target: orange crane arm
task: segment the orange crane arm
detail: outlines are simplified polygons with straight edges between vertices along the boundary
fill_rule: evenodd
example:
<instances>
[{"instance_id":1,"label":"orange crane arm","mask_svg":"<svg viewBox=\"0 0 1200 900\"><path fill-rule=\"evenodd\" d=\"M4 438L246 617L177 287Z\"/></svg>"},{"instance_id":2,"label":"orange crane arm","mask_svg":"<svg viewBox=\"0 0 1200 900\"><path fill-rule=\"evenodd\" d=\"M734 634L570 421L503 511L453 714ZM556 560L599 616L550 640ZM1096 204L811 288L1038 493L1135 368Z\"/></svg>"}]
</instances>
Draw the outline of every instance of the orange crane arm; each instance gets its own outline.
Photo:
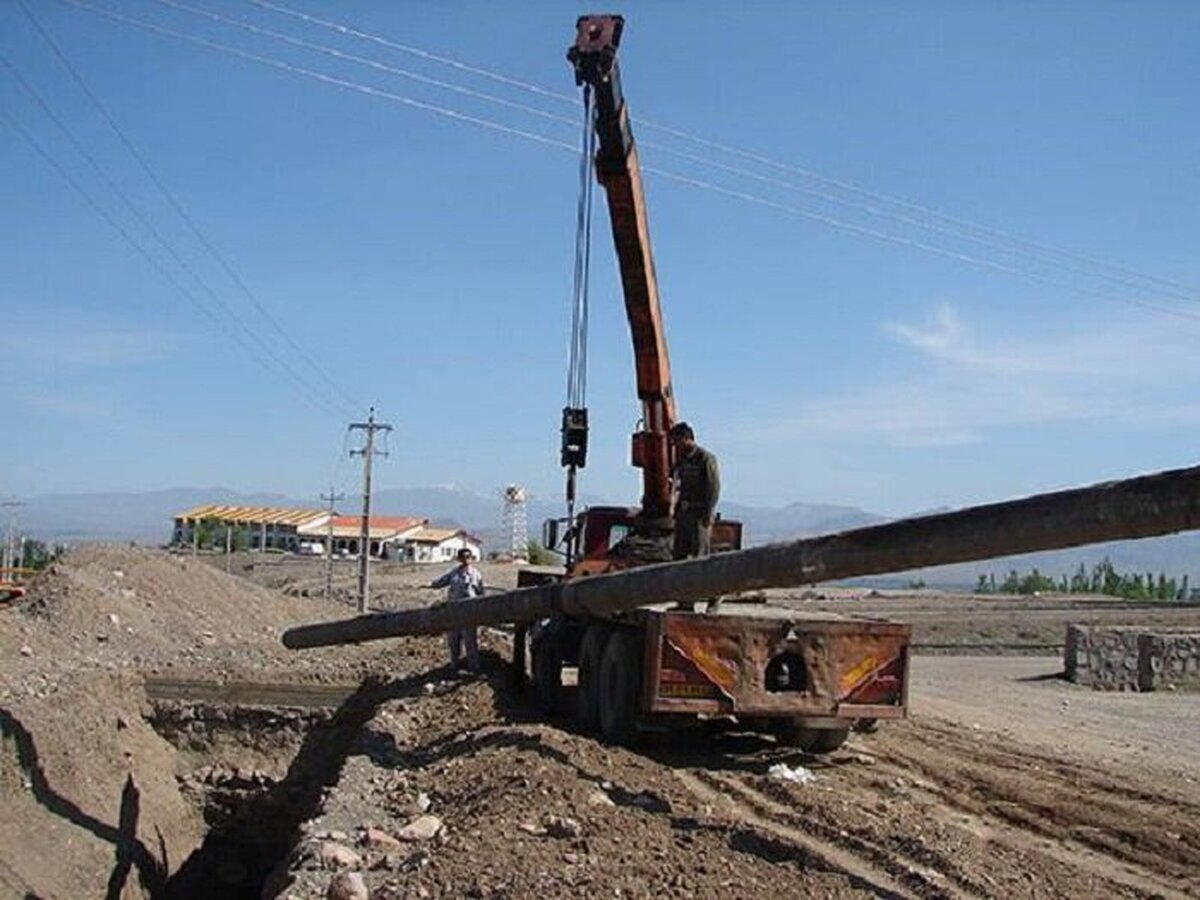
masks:
<instances>
[{"instance_id":1,"label":"orange crane arm","mask_svg":"<svg viewBox=\"0 0 1200 900\"><path fill-rule=\"evenodd\" d=\"M671 512L671 458L669 432L676 419L669 363L639 163L620 82L616 53L623 27L623 17L615 16L583 16L578 20L576 43L568 50L568 59L574 64L577 84L590 86L595 95L596 163L597 177L605 192L635 356L637 392L642 406L641 429L632 436L632 464L643 470L642 517L669 523Z\"/></svg>"}]
</instances>

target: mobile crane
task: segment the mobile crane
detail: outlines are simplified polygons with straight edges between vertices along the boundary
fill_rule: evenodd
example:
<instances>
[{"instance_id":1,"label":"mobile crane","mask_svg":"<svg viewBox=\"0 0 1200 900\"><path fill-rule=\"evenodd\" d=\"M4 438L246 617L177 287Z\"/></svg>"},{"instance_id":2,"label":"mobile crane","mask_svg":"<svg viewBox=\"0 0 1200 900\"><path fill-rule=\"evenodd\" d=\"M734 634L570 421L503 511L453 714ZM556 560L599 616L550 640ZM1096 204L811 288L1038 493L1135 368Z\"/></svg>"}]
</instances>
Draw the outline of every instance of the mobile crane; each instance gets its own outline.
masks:
<instances>
[{"instance_id":1,"label":"mobile crane","mask_svg":"<svg viewBox=\"0 0 1200 900\"><path fill-rule=\"evenodd\" d=\"M564 669L576 668L575 715L579 724L611 741L628 741L645 728L678 726L702 716L727 717L772 730L783 740L813 753L829 752L839 747L855 723L903 717L907 710L910 626L855 617L803 614L792 608L767 604L709 615L671 609L671 604L756 589L791 586L1124 539L1141 538L1200 528L1200 467L1170 471L783 543L740 550L741 528L735 523L715 523L714 554L708 558L656 563L671 520L669 431L675 411L639 168L615 57L624 23L620 16L580 17L575 42L568 53L579 83L595 93L596 171L606 192L635 354L643 427L633 436L632 462L644 471L641 507L591 507L566 521L567 566L553 577L531 571L513 591L431 607L300 626L284 632L283 644L296 649L507 623L517 625L513 663L524 675L529 661L537 694L548 709L562 711L572 694L562 686ZM573 470L586 460L586 410L567 406L562 420L562 463L569 468L568 499L573 500ZM543 539L547 546L558 546L558 521L550 521ZM631 536L650 548L646 554L629 552Z\"/></svg>"},{"instance_id":2,"label":"mobile crane","mask_svg":"<svg viewBox=\"0 0 1200 900\"><path fill-rule=\"evenodd\" d=\"M854 703L842 702L843 716L829 716L827 704L815 716L810 694L826 651L854 662L844 667L850 675L835 693L873 708L861 719L903 714L909 628L895 623L821 623L801 632L781 626L775 610L697 616L659 604L602 616L551 615L529 629L532 682L544 707L561 712L568 697L562 688L564 667L576 669L575 715L582 728L597 728L607 740L627 740L639 726L671 724L686 716L738 712L746 720L769 719L779 734L812 751L833 750L846 736ZM604 189L626 313L632 339L641 419L631 445L631 463L643 472L640 507L593 506L573 516L575 469L586 464L587 408L569 406L563 410L561 461L568 470L568 519L547 521L542 540L547 547L565 546L565 579L577 579L670 559L669 542L673 526L671 429L677 414L641 171L616 56L625 24L621 15L580 16L568 55L594 131L596 178ZM712 530L712 552L722 553L741 549L742 524L716 516ZM518 584L530 585L547 576L528 570ZM561 542L558 525L567 525Z\"/></svg>"}]
</instances>

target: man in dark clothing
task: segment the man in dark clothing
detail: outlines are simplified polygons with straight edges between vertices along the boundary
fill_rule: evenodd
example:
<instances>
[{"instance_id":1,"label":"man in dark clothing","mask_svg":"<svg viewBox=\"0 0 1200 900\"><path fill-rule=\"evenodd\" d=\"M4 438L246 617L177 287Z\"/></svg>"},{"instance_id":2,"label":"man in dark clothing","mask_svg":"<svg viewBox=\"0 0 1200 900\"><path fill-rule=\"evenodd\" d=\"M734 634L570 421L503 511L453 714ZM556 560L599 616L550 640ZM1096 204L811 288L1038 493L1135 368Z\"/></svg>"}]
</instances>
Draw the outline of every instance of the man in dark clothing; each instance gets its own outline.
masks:
<instances>
[{"instance_id":1,"label":"man in dark clothing","mask_svg":"<svg viewBox=\"0 0 1200 900\"><path fill-rule=\"evenodd\" d=\"M718 465L714 455L696 443L693 429L686 422L679 422L672 427L670 434L674 450L673 480L677 494L675 506L673 554L675 560L707 556L710 551L711 529L720 492L720 481ZM709 600L708 611L713 614L719 607L719 599Z\"/></svg>"}]
</instances>

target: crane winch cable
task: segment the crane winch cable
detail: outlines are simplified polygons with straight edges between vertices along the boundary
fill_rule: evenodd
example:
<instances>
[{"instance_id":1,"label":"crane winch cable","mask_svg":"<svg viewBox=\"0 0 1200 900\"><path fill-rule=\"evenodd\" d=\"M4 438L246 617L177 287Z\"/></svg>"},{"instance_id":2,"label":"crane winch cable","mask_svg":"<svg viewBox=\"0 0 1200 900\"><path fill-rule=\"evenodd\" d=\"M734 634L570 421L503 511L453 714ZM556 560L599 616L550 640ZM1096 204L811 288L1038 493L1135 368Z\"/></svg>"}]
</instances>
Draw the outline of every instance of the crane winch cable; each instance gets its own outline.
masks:
<instances>
[{"instance_id":1,"label":"crane winch cable","mask_svg":"<svg viewBox=\"0 0 1200 900\"><path fill-rule=\"evenodd\" d=\"M593 162L595 149L594 102L590 86L585 84L583 92L584 117L580 143L579 185L577 207L571 325L568 357L567 398L562 413L560 462L567 470L566 498L568 523L574 523L577 471L586 465L588 430L588 414L586 404L587 351L588 335L591 232L591 219L593 196Z\"/></svg>"}]
</instances>

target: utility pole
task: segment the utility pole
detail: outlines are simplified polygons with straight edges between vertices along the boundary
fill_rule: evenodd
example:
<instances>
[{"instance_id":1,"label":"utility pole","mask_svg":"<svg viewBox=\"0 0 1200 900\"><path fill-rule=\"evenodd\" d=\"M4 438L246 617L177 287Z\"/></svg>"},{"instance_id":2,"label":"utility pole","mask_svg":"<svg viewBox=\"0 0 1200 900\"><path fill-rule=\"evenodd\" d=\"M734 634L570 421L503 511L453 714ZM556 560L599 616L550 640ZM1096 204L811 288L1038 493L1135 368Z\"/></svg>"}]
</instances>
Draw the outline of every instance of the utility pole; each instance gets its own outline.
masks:
<instances>
[{"instance_id":1,"label":"utility pole","mask_svg":"<svg viewBox=\"0 0 1200 900\"><path fill-rule=\"evenodd\" d=\"M231 525L227 523L225 529L226 533L225 538L225 569L227 573L231 573L232 539L232 529Z\"/></svg>"},{"instance_id":2,"label":"utility pole","mask_svg":"<svg viewBox=\"0 0 1200 900\"><path fill-rule=\"evenodd\" d=\"M14 500L0 502L0 508L8 509L8 524L3 556L3 567L12 568L17 565L14 558L15 550L14 538L16 531L17 510L26 504L22 502Z\"/></svg>"},{"instance_id":3,"label":"utility pole","mask_svg":"<svg viewBox=\"0 0 1200 900\"><path fill-rule=\"evenodd\" d=\"M369 570L370 543L369 526L372 460L374 455L387 455L374 449L374 438L377 431L387 433L392 430L391 424L377 423L374 418L374 407L370 407L367 423L352 423L349 427L349 431L360 430L365 432L365 448L350 451L351 456L362 455L364 460L364 480L361 522L358 588L358 614L365 615L368 610L369 588Z\"/></svg>"},{"instance_id":4,"label":"utility pole","mask_svg":"<svg viewBox=\"0 0 1200 900\"><path fill-rule=\"evenodd\" d=\"M346 498L344 493L336 493L332 485L328 495L321 494L319 498L329 503L329 518L327 524L326 563L326 572L325 600L330 601L332 593L333 559L333 537L334 503Z\"/></svg>"}]
</instances>

